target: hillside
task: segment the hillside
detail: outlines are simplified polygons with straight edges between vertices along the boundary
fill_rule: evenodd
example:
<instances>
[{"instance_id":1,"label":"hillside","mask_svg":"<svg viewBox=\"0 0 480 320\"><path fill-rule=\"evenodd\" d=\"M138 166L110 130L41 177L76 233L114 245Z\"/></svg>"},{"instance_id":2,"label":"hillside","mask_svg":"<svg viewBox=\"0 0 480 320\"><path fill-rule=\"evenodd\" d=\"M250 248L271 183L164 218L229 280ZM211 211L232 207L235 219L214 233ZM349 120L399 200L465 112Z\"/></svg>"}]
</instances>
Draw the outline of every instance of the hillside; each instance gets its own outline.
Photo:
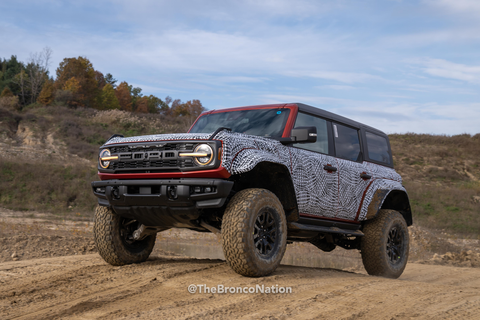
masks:
<instances>
[{"instance_id":1,"label":"hillside","mask_svg":"<svg viewBox=\"0 0 480 320\"><path fill-rule=\"evenodd\" d=\"M71 215L90 218L96 201L90 190L90 182L96 179L96 159L98 147L115 132L128 136L144 134L174 132L186 132L192 120L185 117L169 117L157 114L138 114L117 110L101 111L87 108L41 107L28 109L19 112L0 109L0 202L0 206L15 210L53 212L60 218ZM390 136L396 170L402 175L411 200L415 224L476 237L480 234L480 135L440 136L411 134L395 135Z\"/></svg>"}]
</instances>

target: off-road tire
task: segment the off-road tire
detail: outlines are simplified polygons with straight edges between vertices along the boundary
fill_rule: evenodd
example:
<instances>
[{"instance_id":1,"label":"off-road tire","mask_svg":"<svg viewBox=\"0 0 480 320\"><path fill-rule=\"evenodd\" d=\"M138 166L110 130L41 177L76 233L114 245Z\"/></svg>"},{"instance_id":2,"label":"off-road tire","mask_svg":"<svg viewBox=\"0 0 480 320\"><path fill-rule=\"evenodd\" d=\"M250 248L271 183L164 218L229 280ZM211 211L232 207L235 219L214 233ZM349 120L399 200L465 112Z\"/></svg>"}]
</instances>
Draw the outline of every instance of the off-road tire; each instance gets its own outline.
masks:
<instances>
[{"instance_id":1,"label":"off-road tire","mask_svg":"<svg viewBox=\"0 0 480 320\"><path fill-rule=\"evenodd\" d=\"M102 206L97 206L95 211L94 224L94 240L99 253L104 260L108 263L115 266L119 266L127 264L138 263L146 261L152 251L155 244L156 235L151 235L140 241L130 241L133 243L127 243L121 235L122 223L130 220L114 213L110 208Z\"/></svg>"},{"instance_id":2,"label":"off-road tire","mask_svg":"<svg viewBox=\"0 0 480 320\"><path fill-rule=\"evenodd\" d=\"M255 277L268 275L276 270L284 255L286 247L287 233L287 223L283 207L277 197L271 192L265 189L252 188L243 190L235 194L228 204L223 217L222 227L223 250L228 265L236 272L241 275ZM265 221L265 215L268 215L269 222L264 225L276 226L275 232L270 232L267 238L275 233L275 238L273 246L269 245L270 251L263 245L265 241L260 239L259 232L265 232L254 228L261 221ZM255 246L255 238L257 243L260 248ZM267 253L262 254L263 251Z\"/></svg>"},{"instance_id":3,"label":"off-road tire","mask_svg":"<svg viewBox=\"0 0 480 320\"><path fill-rule=\"evenodd\" d=\"M409 251L409 239L408 228L404 218L400 213L394 210L386 209L381 209L375 219L366 222L363 228L364 236L361 241L361 253L363 264L368 274L390 278L398 278L403 272L407 263ZM402 244L392 246L392 245L398 242Z\"/></svg>"}]
</instances>

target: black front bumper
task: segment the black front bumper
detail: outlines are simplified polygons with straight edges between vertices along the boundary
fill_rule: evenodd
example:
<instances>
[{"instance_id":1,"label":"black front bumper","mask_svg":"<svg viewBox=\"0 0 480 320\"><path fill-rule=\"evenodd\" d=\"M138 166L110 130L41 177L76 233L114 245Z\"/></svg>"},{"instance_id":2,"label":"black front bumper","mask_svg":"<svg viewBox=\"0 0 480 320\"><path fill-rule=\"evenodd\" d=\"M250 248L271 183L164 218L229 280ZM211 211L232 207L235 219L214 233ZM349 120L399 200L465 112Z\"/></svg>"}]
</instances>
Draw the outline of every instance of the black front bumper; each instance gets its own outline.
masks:
<instances>
[{"instance_id":1,"label":"black front bumper","mask_svg":"<svg viewBox=\"0 0 480 320\"><path fill-rule=\"evenodd\" d=\"M93 193L98 199L99 205L111 207L119 215L139 221L147 226L180 227L198 227L197 221L200 216L200 209L219 208L223 206L233 186L233 182L220 179L198 178L194 179L153 179L131 180L109 180L92 182Z\"/></svg>"}]
</instances>

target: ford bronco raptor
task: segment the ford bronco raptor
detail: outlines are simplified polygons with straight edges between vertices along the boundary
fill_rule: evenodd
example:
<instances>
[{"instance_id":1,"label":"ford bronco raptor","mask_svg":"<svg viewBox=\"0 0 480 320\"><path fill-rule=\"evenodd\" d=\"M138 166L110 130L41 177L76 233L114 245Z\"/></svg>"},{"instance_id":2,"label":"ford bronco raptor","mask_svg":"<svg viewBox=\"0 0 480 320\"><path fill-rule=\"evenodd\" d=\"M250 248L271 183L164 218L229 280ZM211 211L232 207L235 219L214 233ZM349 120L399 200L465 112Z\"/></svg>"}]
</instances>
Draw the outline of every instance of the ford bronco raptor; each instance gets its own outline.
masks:
<instances>
[{"instance_id":1,"label":"ford bronco raptor","mask_svg":"<svg viewBox=\"0 0 480 320\"><path fill-rule=\"evenodd\" d=\"M94 235L99 253L105 261L113 265L120 265L143 262L149 257L155 243L156 233L171 228L186 228L197 231L219 233L222 239L224 255L229 266L236 272L245 276L263 276L272 273L281 262L287 243L294 241L309 242L324 251L332 251L337 247L360 250L364 266L368 274L394 278L400 277L406 265L409 251L408 226L412 225L412 215L408 197L400 176L394 169L388 136L381 131L329 112L300 103L288 103L206 111L200 115L186 134L165 134L131 137L114 135L99 149L98 168L100 181L92 182L93 193L99 199L95 214Z\"/></svg>"}]
</instances>

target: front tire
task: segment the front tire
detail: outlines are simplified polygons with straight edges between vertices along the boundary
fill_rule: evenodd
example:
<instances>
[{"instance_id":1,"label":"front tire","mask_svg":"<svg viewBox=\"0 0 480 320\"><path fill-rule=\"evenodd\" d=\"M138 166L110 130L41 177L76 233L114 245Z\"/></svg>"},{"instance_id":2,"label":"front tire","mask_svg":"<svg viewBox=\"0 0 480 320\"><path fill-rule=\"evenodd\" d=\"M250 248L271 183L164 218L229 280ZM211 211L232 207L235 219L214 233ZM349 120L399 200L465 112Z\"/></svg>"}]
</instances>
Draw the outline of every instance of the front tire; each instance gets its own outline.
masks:
<instances>
[{"instance_id":1,"label":"front tire","mask_svg":"<svg viewBox=\"0 0 480 320\"><path fill-rule=\"evenodd\" d=\"M265 189L252 188L240 191L232 198L227 206L222 223L223 250L228 265L238 274L255 277L267 275L275 271L282 259L286 249L287 231L286 219L282 204L273 193Z\"/></svg>"},{"instance_id":2,"label":"front tire","mask_svg":"<svg viewBox=\"0 0 480 320\"><path fill-rule=\"evenodd\" d=\"M407 263L409 251L409 239L408 228L404 218L400 213L394 210L382 209L374 220L365 222L363 230L364 236L361 241L361 252L363 264L368 274L390 278L398 278L403 272Z\"/></svg>"},{"instance_id":3,"label":"front tire","mask_svg":"<svg viewBox=\"0 0 480 320\"><path fill-rule=\"evenodd\" d=\"M127 264L138 263L146 261L152 251L155 244L156 235L152 235L148 236L142 240L138 241L133 240L132 234L139 226L139 222L134 220L128 219L116 214L109 208L102 206L97 206L95 211L94 226L94 238L96 246L102 258L108 263L115 266L119 266Z\"/></svg>"}]
</instances>

